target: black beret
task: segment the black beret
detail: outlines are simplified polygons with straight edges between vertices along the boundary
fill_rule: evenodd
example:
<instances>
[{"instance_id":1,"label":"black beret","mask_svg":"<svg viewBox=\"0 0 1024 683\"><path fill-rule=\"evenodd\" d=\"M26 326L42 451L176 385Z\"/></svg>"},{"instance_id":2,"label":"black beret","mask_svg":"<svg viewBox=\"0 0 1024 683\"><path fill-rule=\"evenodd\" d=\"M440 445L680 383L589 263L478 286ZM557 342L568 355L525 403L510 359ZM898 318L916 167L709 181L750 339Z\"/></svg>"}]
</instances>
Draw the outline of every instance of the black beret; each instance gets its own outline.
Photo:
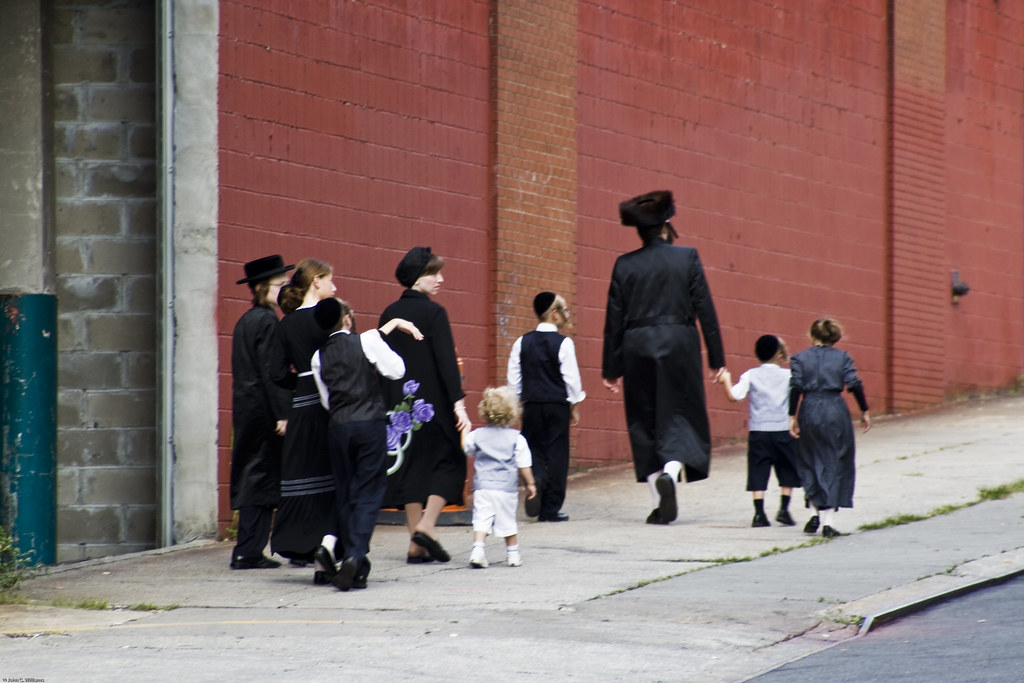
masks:
<instances>
[{"instance_id":1,"label":"black beret","mask_svg":"<svg viewBox=\"0 0 1024 683\"><path fill-rule=\"evenodd\" d=\"M313 309L314 318L320 328L326 331L331 331L336 327L342 316L342 307L340 302L335 298L332 297L320 300Z\"/></svg>"},{"instance_id":2,"label":"black beret","mask_svg":"<svg viewBox=\"0 0 1024 683\"><path fill-rule=\"evenodd\" d=\"M657 227L662 225L675 215L675 207L672 193L668 191L652 191L620 203L619 207L621 224L640 228L649 227Z\"/></svg>"},{"instance_id":3,"label":"black beret","mask_svg":"<svg viewBox=\"0 0 1024 683\"><path fill-rule=\"evenodd\" d=\"M773 335L763 335L756 340L755 347L755 354L758 359L763 362L770 361L777 353L780 347L779 339Z\"/></svg>"},{"instance_id":4,"label":"black beret","mask_svg":"<svg viewBox=\"0 0 1024 683\"><path fill-rule=\"evenodd\" d=\"M432 256L431 247L413 247L405 255L396 268L395 275L398 282L407 288L412 287L422 274Z\"/></svg>"},{"instance_id":5,"label":"black beret","mask_svg":"<svg viewBox=\"0 0 1024 683\"><path fill-rule=\"evenodd\" d=\"M556 296L553 292L545 291L536 295L533 301L533 307L536 314L540 318L547 311L555 301Z\"/></svg>"}]
</instances>

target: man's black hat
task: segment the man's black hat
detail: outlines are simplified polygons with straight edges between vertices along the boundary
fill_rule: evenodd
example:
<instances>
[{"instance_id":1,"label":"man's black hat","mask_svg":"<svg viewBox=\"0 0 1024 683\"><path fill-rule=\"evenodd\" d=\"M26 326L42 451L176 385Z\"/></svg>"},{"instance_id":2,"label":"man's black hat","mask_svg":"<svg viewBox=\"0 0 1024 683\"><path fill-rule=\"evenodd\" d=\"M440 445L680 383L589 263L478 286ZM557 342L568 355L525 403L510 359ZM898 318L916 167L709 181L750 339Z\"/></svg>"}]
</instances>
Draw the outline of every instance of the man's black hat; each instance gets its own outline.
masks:
<instances>
[{"instance_id":1,"label":"man's black hat","mask_svg":"<svg viewBox=\"0 0 1024 683\"><path fill-rule=\"evenodd\" d=\"M623 225L641 228L661 226L675 215L674 197L670 191L652 191L620 203L619 208L621 221Z\"/></svg>"}]
</instances>

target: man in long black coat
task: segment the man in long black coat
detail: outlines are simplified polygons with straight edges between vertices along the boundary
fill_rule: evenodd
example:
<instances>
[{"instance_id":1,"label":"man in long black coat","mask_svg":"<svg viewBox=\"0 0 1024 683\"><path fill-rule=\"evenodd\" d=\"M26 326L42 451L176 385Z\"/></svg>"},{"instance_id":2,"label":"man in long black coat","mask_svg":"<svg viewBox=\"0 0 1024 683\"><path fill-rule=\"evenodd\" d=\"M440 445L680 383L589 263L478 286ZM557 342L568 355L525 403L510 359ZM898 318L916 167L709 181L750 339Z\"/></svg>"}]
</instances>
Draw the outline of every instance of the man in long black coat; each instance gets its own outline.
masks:
<instances>
[{"instance_id":1,"label":"man in long black coat","mask_svg":"<svg viewBox=\"0 0 1024 683\"><path fill-rule=\"evenodd\" d=\"M609 289L604 335L602 374L606 386L617 394L622 388L637 482L649 482L655 507L646 521L652 524L667 524L677 517L675 485L684 470L688 483L708 477L710 461L710 431L706 408L700 342L696 325L698 321L715 379L724 367L724 354L712 297L696 249L671 245L676 234L668 220L676 213L671 192L657 190L619 204L622 224L636 227L644 246L617 258Z\"/></svg>"},{"instance_id":2,"label":"man in long black coat","mask_svg":"<svg viewBox=\"0 0 1024 683\"><path fill-rule=\"evenodd\" d=\"M238 514L237 541L230 564L232 569L272 568L280 564L264 556L263 551L269 537L274 510L280 499L281 473L281 455L287 410L290 403L290 392L277 386L271 379L270 362L275 330L278 320L275 310L278 292L288 279L282 274L295 266L285 266L280 256L273 255L245 263L246 276L236 284L248 284L253 294L253 305L237 322L233 332L232 353L232 406L233 444L230 477L230 505Z\"/></svg>"}]
</instances>

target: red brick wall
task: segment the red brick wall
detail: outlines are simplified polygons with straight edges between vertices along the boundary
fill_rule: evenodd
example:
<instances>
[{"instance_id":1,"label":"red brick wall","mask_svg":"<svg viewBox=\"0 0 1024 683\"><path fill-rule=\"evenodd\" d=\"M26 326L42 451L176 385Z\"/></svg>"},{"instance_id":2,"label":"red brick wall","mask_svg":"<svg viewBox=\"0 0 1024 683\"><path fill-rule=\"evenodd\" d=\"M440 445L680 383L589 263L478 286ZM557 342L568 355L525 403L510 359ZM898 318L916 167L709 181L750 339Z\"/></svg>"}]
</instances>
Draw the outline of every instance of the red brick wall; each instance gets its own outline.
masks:
<instances>
[{"instance_id":1,"label":"red brick wall","mask_svg":"<svg viewBox=\"0 0 1024 683\"><path fill-rule=\"evenodd\" d=\"M671 189L676 193L679 241L699 248L722 325L729 367L737 374L755 364L751 349L758 335L769 332L782 335L793 352L805 346L808 325L821 314L838 317L847 329L843 344L857 360L872 400L882 400L884 362L884 166L886 67L885 2L778 3L751 1L741 3L697 2L661 3L653 16L638 2L628 9L589 2L580 3L580 189L579 266L583 360L590 397L584 415L589 428L576 457L597 460L621 460L628 452L621 403L599 388L601 335L608 278L615 256L640 245L633 229L618 226L617 202L650 189ZM713 432L718 439L743 435L747 407L726 402L718 386L707 384Z\"/></svg>"},{"instance_id":2,"label":"red brick wall","mask_svg":"<svg viewBox=\"0 0 1024 683\"><path fill-rule=\"evenodd\" d=\"M939 363L942 367L945 396L1008 385L1023 366L1024 334L1021 321L1024 308L1024 214L1021 198L1024 193L1024 51L1024 5L1016 2L949 3L947 20L946 129L946 179L949 190L946 196L947 237L942 276L949 279L951 270L956 268L972 290L955 305L947 304Z\"/></svg>"},{"instance_id":3,"label":"red brick wall","mask_svg":"<svg viewBox=\"0 0 1024 683\"><path fill-rule=\"evenodd\" d=\"M448 309L469 382L476 388L490 375L486 357L490 303L479 287L489 278L488 128L489 124L488 3L465 0L457 3L275 2L226 0L220 4L221 27L219 105L220 165L220 282L225 296L217 317L221 335L220 502L222 524L230 520L226 487L230 448L230 336L235 319L246 309L247 287L234 285L246 260L278 252L290 263L311 255L333 264L340 293L368 325L401 291L392 274L403 253L414 245L429 245L446 259L446 283L438 301Z\"/></svg>"},{"instance_id":4,"label":"red brick wall","mask_svg":"<svg viewBox=\"0 0 1024 683\"><path fill-rule=\"evenodd\" d=\"M245 288L233 285L245 260L277 251L290 261L314 254L335 265L342 295L370 318L399 293L391 275L399 256L413 244L429 244L448 259L446 291L439 297L451 315L466 368L471 408L483 387L503 377L506 349L531 324L528 299L542 286L569 292L585 388L589 394L573 455L576 466L628 460L621 401L600 387L600 351L607 281L616 256L639 245L634 232L617 224L617 202L638 193L663 188L676 192L681 241L700 248L722 324L728 360L734 375L754 364L750 347L762 332L777 332L795 352L805 346L808 324L823 314L840 319L876 413L935 403L960 391L1010 386L1024 367L1024 252L1023 17L1020 3L867 0L618 2L474 2L409 4L393 0L329 3L226 0L222 5L220 84L221 258L222 479L225 483L230 419L228 334L245 306ZM713 434L718 441L744 436L746 408L725 402L719 387L708 384ZM954 305L949 296L950 270L959 269L972 291Z\"/></svg>"}]
</instances>

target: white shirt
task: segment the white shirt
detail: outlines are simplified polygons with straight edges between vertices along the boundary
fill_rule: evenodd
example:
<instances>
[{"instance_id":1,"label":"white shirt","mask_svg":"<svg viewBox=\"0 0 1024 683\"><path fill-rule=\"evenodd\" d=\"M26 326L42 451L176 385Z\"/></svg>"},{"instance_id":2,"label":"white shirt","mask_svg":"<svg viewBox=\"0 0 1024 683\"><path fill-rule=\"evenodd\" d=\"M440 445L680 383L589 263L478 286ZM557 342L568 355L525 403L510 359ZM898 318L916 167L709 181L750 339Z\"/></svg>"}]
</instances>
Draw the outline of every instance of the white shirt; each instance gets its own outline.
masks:
<instances>
[{"instance_id":1,"label":"white shirt","mask_svg":"<svg viewBox=\"0 0 1024 683\"><path fill-rule=\"evenodd\" d=\"M741 400L749 394L749 431L788 431L789 427L788 413L790 370L771 363L765 363L743 373L738 382L731 387L731 394L734 399Z\"/></svg>"},{"instance_id":2,"label":"white shirt","mask_svg":"<svg viewBox=\"0 0 1024 683\"><path fill-rule=\"evenodd\" d=\"M390 348L380 335L379 330L375 328L360 334L360 342L364 355L380 374L389 379L398 379L404 376L405 370L404 360ZM330 410L328 390L321 376L321 362L319 349L311 358L311 369L318 391L321 403L325 409ZM350 334L350 330L342 330L331 334Z\"/></svg>"},{"instance_id":3,"label":"white shirt","mask_svg":"<svg viewBox=\"0 0 1024 683\"><path fill-rule=\"evenodd\" d=\"M567 400L569 404L574 405L585 399L586 395L582 388L582 383L575 352L574 341L566 335L560 346L558 356L560 364L561 374L567 390ZM519 396L522 392L521 353L521 336L514 343L511 349L507 371L507 383ZM555 324L542 322L538 324L536 331L543 332L558 332L558 328Z\"/></svg>"}]
</instances>

